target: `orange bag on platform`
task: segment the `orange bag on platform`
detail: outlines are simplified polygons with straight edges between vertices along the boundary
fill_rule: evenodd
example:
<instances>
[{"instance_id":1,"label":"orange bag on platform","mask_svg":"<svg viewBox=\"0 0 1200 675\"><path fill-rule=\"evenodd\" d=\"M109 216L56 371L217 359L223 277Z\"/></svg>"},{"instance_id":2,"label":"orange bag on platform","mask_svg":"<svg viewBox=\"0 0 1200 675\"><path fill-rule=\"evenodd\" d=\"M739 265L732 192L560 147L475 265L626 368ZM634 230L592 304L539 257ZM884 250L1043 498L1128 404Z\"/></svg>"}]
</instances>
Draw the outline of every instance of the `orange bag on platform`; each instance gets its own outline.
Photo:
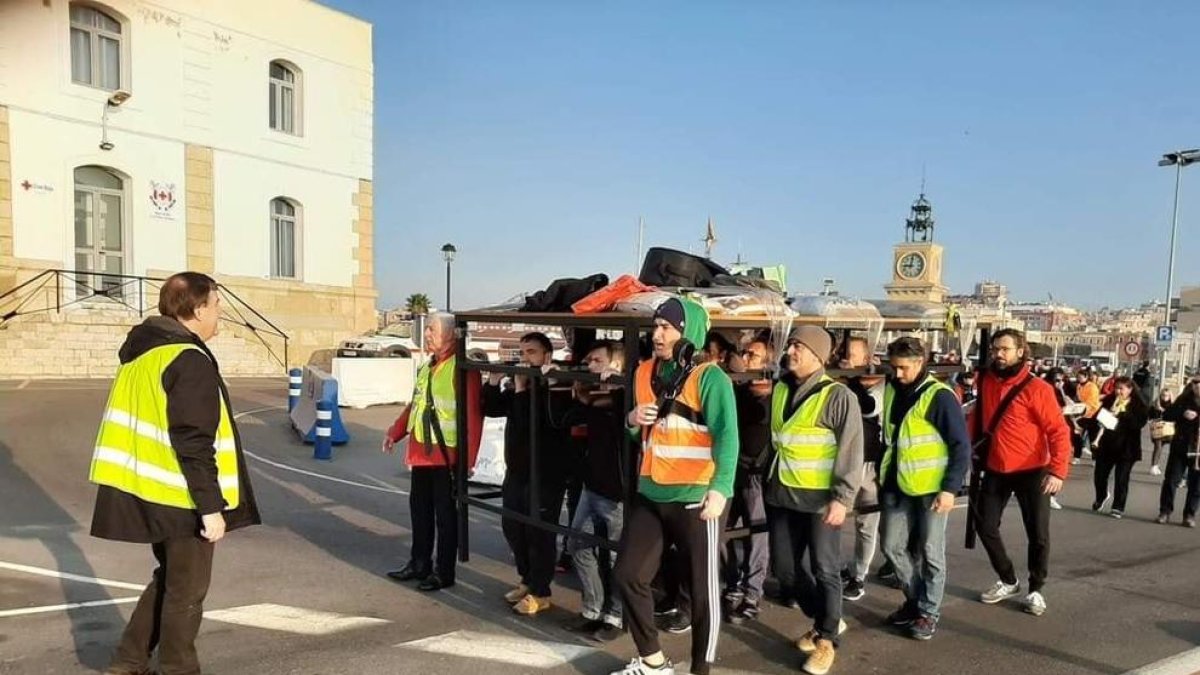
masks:
<instances>
[{"instance_id":1,"label":"orange bag on platform","mask_svg":"<svg viewBox=\"0 0 1200 675\"><path fill-rule=\"evenodd\" d=\"M572 305L572 311L576 314L585 314L609 311L621 300L634 294L656 290L656 288L643 283L633 276L627 274L620 277L615 281L583 298Z\"/></svg>"}]
</instances>

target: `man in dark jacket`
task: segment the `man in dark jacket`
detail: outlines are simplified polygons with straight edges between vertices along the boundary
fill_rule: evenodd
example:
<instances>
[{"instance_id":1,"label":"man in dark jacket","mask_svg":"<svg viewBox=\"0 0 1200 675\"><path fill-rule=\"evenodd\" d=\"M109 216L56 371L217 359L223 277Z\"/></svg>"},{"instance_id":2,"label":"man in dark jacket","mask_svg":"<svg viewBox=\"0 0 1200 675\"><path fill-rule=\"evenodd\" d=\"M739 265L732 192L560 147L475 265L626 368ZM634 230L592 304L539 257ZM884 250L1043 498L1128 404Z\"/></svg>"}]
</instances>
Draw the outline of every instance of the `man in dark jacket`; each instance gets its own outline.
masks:
<instances>
[{"instance_id":1,"label":"man in dark jacket","mask_svg":"<svg viewBox=\"0 0 1200 675\"><path fill-rule=\"evenodd\" d=\"M551 413L565 417L571 403L569 391L551 391L546 380L534 380L526 376L516 375L513 389L501 390L499 378L494 376L483 388L483 415L490 417L506 417L505 440L506 471L502 491L502 503L505 508L529 514L535 489L539 518L557 524L564 497L567 469L568 429L556 427ZM550 608L551 583L553 579L557 554L557 534L505 517L502 521L502 531L515 557L520 582L504 596L516 613L531 616ZM551 366L552 343L544 333L534 332L522 336L520 342L522 366L545 369ZM538 386L539 430L530 429L530 410L535 401L531 391ZM532 483L530 439L537 433L537 481Z\"/></svg>"},{"instance_id":2,"label":"man in dark jacket","mask_svg":"<svg viewBox=\"0 0 1200 675\"><path fill-rule=\"evenodd\" d=\"M884 553L896 568L905 596L905 603L887 619L892 625L905 627L911 638L929 641L936 631L946 580L945 534L948 518L969 469L971 448L963 412L952 389L932 377L927 368L925 346L916 338L902 337L888 346L888 355L894 374L888 381L884 407L884 439L887 446L881 469L881 489L884 518Z\"/></svg>"},{"instance_id":3,"label":"man in dark jacket","mask_svg":"<svg viewBox=\"0 0 1200 675\"><path fill-rule=\"evenodd\" d=\"M772 383L768 377L734 384L738 423L739 452L728 522L732 528L765 527L766 514L763 496L763 481L772 457L770 429L770 414ZM721 553L725 591L726 616L731 623L737 624L757 619L764 583L769 566L768 533L764 530L739 539L727 541ZM767 336L759 336L749 343L742 355L747 370L761 370L774 361L774 353Z\"/></svg>"},{"instance_id":4,"label":"man in dark jacket","mask_svg":"<svg viewBox=\"0 0 1200 675\"><path fill-rule=\"evenodd\" d=\"M1195 529L1197 512L1200 507L1200 464L1196 455L1200 433L1200 378L1193 377L1184 391L1164 412L1163 420L1175 423L1175 434L1171 441L1169 454L1160 497L1160 509L1156 522L1166 524L1174 510L1174 497L1179 486L1186 478L1187 490L1183 511L1183 526Z\"/></svg>"},{"instance_id":5,"label":"man in dark jacket","mask_svg":"<svg viewBox=\"0 0 1200 675\"><path fill-rule=\"evenodd\" d=\"M107 675L141 675L149 672L148 661L156 646L162 675L200 673L194 642L202 620L202 604L209 588L215 544L229 531L260 522L227 390L214 357L204 343L217 335L221 306L216 281L202 273L186 272L171 276L162 284L158 307L160 314L132 329L118 355L121 362L101 425L91 469L91 480L99 485L91 532L95 537L150 545L159 566L135 607Z\"/></svg>"}]
</instances>

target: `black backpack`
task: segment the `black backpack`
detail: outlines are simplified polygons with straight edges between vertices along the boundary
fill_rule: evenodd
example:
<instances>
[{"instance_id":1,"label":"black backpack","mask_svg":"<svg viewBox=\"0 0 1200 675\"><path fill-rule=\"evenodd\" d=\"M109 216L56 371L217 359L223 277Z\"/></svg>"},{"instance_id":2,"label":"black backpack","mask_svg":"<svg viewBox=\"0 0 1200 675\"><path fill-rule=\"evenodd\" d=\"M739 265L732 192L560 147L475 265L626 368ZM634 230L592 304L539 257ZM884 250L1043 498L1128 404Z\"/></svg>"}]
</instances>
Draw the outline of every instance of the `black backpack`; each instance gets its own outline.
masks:
<instances>
[{"instance_id":1,"label":"black backpack","mask_svg":"<svg viewBox=\"0 0 1200 675\"><path fill-rule=\"evenodd\" d=\"M728 270L706 258L667 248L655 247L648 250L638 280L648 285L662 287L710 287L716 285L715 281L717 277L730 275Z\"/></svg>"},{"instance_id":2,"label":"black backpack","mask_svg":"<svg viewBox=\"0 0 1200 675\"><path fill-rule=\"evenodd\" d=\"M527 312L570 312L573 304L590 294L608 285L609 281L605 274L594 274L582 279L574 278L564 278L553 281L546 289L527 296L525 303L520 311Z\"/></svg>"}]
</instances>

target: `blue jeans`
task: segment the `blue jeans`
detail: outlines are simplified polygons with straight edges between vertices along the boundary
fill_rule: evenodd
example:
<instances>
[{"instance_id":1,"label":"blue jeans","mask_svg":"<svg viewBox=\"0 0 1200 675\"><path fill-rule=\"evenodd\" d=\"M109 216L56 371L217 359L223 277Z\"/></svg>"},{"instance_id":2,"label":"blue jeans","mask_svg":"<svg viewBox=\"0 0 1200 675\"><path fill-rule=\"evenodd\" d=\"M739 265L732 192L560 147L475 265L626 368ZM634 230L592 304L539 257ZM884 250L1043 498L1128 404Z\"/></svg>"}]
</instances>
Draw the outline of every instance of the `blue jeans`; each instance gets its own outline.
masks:
<instances>
[{"instance_id":1,"label":"blue jeans","mask_svg":"<svg viewBox=\"0 0 1200 675\"><path fill-rule=\"evenodd\" d=\"M620 597L610 583L606 592L596 548L576 539L571 539L568 545L582 587L582 607L581 614L585 619L600 620L617 627L622 627L623 608ZM584 488L572 524L573 529L585 530L590 528L597 536L606 536L611 540L620 540L623 526L623 505ZM610 572L615 562L615 553L610 553L610 564L604 572Z\"/></svg>"},{"instance_id":2,"label":"blue jeans","mask_svg":"<svg viewBox=\"0 0 1200 675\"><path fill-rule=\"evenodd\" d=\"M883 553L895 568L908 604L914 605L921 614L936 621L939 617L946 581L946 533L948 514L936 514L931 508L937 494L914 497L889 491L881 496L883 528ZM914 534L916 554L909 553L908 547L910 532Z\"/></svg>"}]
</instances>

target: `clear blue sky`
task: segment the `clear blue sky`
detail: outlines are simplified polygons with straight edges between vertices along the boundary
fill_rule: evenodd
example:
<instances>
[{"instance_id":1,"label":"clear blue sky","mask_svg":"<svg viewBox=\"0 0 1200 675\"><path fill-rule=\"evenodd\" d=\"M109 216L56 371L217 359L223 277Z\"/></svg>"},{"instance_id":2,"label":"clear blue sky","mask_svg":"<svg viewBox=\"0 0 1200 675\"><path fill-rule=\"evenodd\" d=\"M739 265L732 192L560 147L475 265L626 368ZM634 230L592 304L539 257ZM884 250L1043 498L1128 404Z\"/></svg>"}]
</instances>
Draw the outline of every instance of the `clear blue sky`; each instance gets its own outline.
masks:
<instances>
[{"instance_id":1,"label":"clear blue sky","mask_svg":"<svg viewBox=\"0 0 1200 675\"><path fill-rule=\"evenodd\" d=\"M710 215L720 238L715 258L787 263L793 290L816 290L822 277L833 276L844 293L879 298L889 277L890 253L927 167L927 190L947 253L947 281L954 292L968 292L981 277L1004 281L1018 300L1055 298L1085 306L1132 303L1163 295L1174 175L1155 164L1162 151L1200 145L1200 87L1195 79L1200 3L1183 0L1138 3L1112 0L981 2L636 2L327 0L329 4L374 22L375 94L376 275L384 308L417 291L444 300L444 266L438 249L449 240L461 250L454 267L454 306L476 306L542 287L555 277L633 271L638 215L646 217L647 244L697 248ZM1185 170L1177 284L1200 284L1200 165Z\"/></svg>"}]
</instances>

